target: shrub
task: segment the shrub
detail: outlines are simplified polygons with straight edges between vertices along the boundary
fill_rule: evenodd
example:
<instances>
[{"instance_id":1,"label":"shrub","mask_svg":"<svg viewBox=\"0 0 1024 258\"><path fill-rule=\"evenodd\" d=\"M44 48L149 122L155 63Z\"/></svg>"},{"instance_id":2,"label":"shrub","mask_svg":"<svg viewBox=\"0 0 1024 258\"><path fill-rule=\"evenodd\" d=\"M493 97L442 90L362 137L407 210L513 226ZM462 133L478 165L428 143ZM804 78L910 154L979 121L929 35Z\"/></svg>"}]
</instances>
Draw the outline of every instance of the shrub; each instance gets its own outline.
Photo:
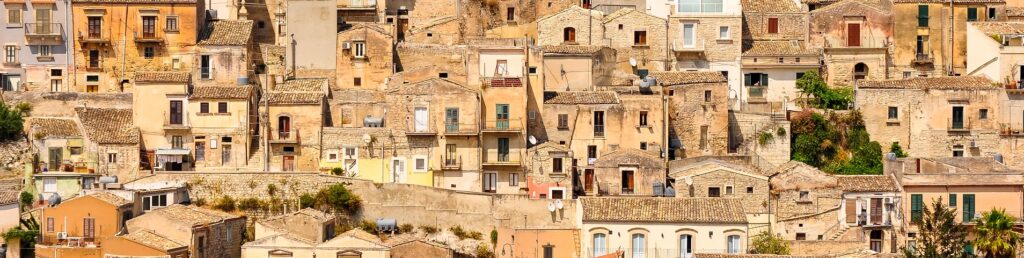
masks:
<instances>
[{"instance_id":1,"label":"shrub","mask_svg":"<svg viewBox=\"0 0 1024 258\"><path fill-rule=\"evenodd\" d=\"M409 224L401 224L399 227L399 232L404 233L410 233L415 229L413 225Z\"/></svg>"},{"instance_id":2,"label":"shrub","mask_svg":"<svg viewBox=\"0 0 1024 258\"><path fill-rule=\"evenodd\" d=\"M774 136L770 133L766 131L761 133L760 132L758 141L760 145L764 145L773 140Z\"/></svg>"},{"instance_id":3,"label":"shrub","mask_svg":"<svg viewBox=\"0 0 1024 258\"><path fill-rule=\"evenodd\" d=\"M267 192L270 196L274 196L277 192L277 186L274 184L269 184L267 187Z\"/></svg>"},{"instance_id":4,"label":"shrub","mask_svg":"<svg viewBox=\"0 0 1024 258\"><path fill-rule=\"evenodd\" d=\"M364 220L360 222L359 228L364 231L375 234L377 233L377 226L375 222L373 221L368 220Z\"/></svg>"},{"instance_id":5,"label":"shrub","mask_svg":"<svg viewBox=\"0 0 1024 258\"><path fill-rule=\"evenodd\" d=\"M901 158L906 157L909 155L908 154L904 152L902 148L898 142L893 142L890 147L890 152L895 154L895 156Z\"/></svg>"},{"instance_id":6,"label":"shrub","mask_svg":"<svg viewBox=\"0 0 1024 258\"><path fill-rule=\"evenodd\" d=\"M457 237L461 240L467 239L467 238L471 239L482 240L483 238L483 234L479 232L473 231L469 231L465 230L459 226L458 225L451 227L449 230Z\"/></svg>"},{"instance_id":7,"label":"shrub","mask_svg":"<svg viewBox=\"0 0 1024 258\"><path fill-rule=\"evenodd\" d=\"M492 229L492 230L490 233L490 238L492 245L496 245L497 243L498 237L498 233L496 230Z\"/></svg>"},{"instance_id":8,"label":"shrub","mask_svg":"<svg viewBox=\"0 0 1024 258\"><path fill-rule=\"evenodd\" d=\"M805 72L803 77L799 78L796 83L796 87L803 92L812 96L811 104L815 107L825 109L848 109L850 104L853 100L853 91L849 88L841 88L835 89L831 88L817 72L812 70Z\"/></svg>"},{"instance_id":9,"label":"shrub","mask_svg":"<svg viewBox=\"0 0 1024 258\"><path fill-rule=\"evenodd\" d=\"M421 226L418 228L428 234L434 234L438 232L439 230L438 228L431 226Z\"/></svg>"},{"instance_id":10,"label":"shrub","mask_svg":"<svg viewBox=\"0 0 1024 258\"><path fill-rule=\"evenodd\" d=\"M318 192L315 198L318 205L323 205L332 209L335 211L344 211L350 214L356 214L361 208L361 198L347 189L343 184L335 184Z\"/></svg>"},{"instance_id":11,"label":"shrub","mask_svg":"<svg viewBox=\"0 0 1024 258\"><path fill-rule=\"evenodd\" d=\"M237 208L241 210L247 210L245 211L260 209L261 207L260 202L258 199L250 197L251 198L247 198L239 200L237 204Z\"/></svg>"},{"instance_id":12,"label":"shrub","mask_svg":"<svg viewBox=\"0 0 1024 258\"><path fill-rule=\"evenodd\" d=\"M300 208L310 208L314 207L316 203L316 199L312 195L308 193L305 193L301 195L299 199L300 203Z\"/></svg>"},{"instance_id":13,"label":"shrub","mask_svg":"<svg viewBox=\"0 0 1024 258\"><path fill-rule=\"evenodd\" d=\"M768 231L763 231L753 237L751 244L755 253L760 254L790 255L790 248L787 242L779 236L772 234Z\"/></svg>"},{"instance_id":14,"label":"shrub","mask_svg":"<svg viewBox=\"0 0 1024 258\"><path fill-rule=\"evenodd\" d=\"M335 167L330 170L332 175L341 176L345 175L344 174L344 169L343 169L339 167Z\"/></svg>"},{"instance_id":15,"label":"shrub","mask_svg":"<svg viewBox=\"0 0 1024 258\"><path fill-rule=\"evenodd\" d=\"M23 122L24 122L22 113L18 110L0 102L0 141L7 141L16 139L21 133L23 129Z\"/></svg>"},{"instance_id":16,"label":"shrub","mask_svg":"<svg viewBox=\"0 0 1024 258\"><path fill-rule=\"evenodd\" d=\"M786 135L786 129L783 127L778 127L776 131L776 134L781 137Z\"/></svg>"},{"instance_id":17,"label":"shrub","mask_svg":"<svg viewBox=\"0 0 1024 258\"><path fill-rule=\"evenodd\" d=\"M205 199L201 198L197 198L192 202L194 205L202 207L202 206L206 206L206 202Z\"/></svg>"},{"instance_id":18,"label":"shrub","mask_svg":"<svg viewBox=\"0 0 1024 258\"><path fill-rule=\"evenodd\" d=\"M490 250L490 248L485 245L478 245L476 249L475 250L475 257L478 258L492 258L494 257L494 253Z\"/></svg>"},{"instance_id":19,"label":"shrub","mask_svg":"<svg viewBox=\"0 0 1024 258\"><path fill-rule=\"evenodd\" d=\"M26 192L21 192L20 195L20 199L21 205L25 206L26 207L30 207L32 204L34 200L34 196L32 193Z\"/></svg>"},{"instance_id":20,"label":"shrub","mask_svg":"<svg viewBox=\"0 0 1024 258\"><path fill-rule=\"evenodd\" d=\"M226 211L234 211L236 208L236 201L232 198L226 195L224 196L218 200L217 204L214 205L214 208L219 210Z\"/></svg>"},{"instance_id":21,"label":"shrub","mask_svg":"<svg viewBox=\"0 0 1024 258\"><path fill-rule=\"evenodd\" d=\"M32 103L24 102L19 102L15 107L15 108L23 117L27 117L31 115L30 114L33 108L31 104Z\"/></svg>"}]
</instances>

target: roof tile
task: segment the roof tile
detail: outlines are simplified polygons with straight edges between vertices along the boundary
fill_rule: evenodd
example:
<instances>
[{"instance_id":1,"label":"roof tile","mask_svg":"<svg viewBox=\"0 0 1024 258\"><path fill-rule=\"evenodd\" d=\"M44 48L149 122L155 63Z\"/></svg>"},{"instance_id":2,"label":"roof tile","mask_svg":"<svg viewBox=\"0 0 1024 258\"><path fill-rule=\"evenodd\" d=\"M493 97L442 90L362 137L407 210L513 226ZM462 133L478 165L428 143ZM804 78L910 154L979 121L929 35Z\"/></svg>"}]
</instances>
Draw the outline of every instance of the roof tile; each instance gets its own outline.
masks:
<instances>
[{"instance_id":1,"label":"roof tile","mask_svg":"<svg viewBox=\"0 0 1024 258\"><path fill-rule=\"evenodd\" d=\"M253 26L254 22L251 20L218 20L209 22L200 37L199 45L237 46L244 46L248 44L252 38Z\"/></svg>"},{"instance_id":2,"label":"roof tile","mask_svg":"<svg viewBox=\"0 0 1024 258\"><path fill-rule=\"evenodd\" d=\"M568 91L564 92L544 92L544 104L616 104L620 102L615 92L607 91Z\"/></svg>"},{"instance_id":3,"label":"roof tile","mask_svg":"<svg viewBox=\"0 0 1024 258\"><path fill-rule=\"evenodd\" d=\"M697 72L691 71L673 71L671 72L651 72L648 76L656 78L659 85L677 85L703 83L723 83L727 82L726 78L719 72L709 71L701 71Z\"/></svg>"},{"instance_id":4,"label":"roof tile","mask_svg":"<svg viewBox=\"0 0 1024 258\"><path fill-rule=\"evenodd\" d=\"M189 97L192 99L247 99L251 97L253 92L253 87L246 85L244 86L198 86L193 89L193 94Z\"/></svg>"},{"instance_id":5,"label":"roof tile","mask_svg":"<svg viewBox=\"0 0 1024 258\"><path fill-rule=\"evenodd\" d=\"M818 51L811 49L806 49L803 43L798 41L781 41L759 40L752 41L748 41L743 43L743 56L800 56L817 55Z\"/></svg>"},{"instance_id":6,"label":"roof tile","mask_svg":"<svg viewBox=\"0 0 1024 258\"><path fill-rule=\"evenodd\" d=\"M134 80L136 83L141 82L164 82L185 83L189 82L190 78L190 73L186 72L164 71L140 71L135 73Z\"/></svg>"},{"instance_id":7,"label":"roof tile","mask_svg":"<svg viewBox=\"0 0 1024 258\"><path fill-rule=\"evenodd\" d=\"M593 197L593 198L580 198L584 214L583 221L612 222L643 222L676 223L747 223L747 219L739 199L733 198L667 198L645 197Z\"/></svg>"},{"instance_id":8,"label":"roof tile","mask_svg":"<svg viewBox=\"0 0 1024 258\"><path fill-rule=\"evenodd\" d=\"M320 104L323 100L324 94L320 93L312 92L270 92L266 94L267 101L271 104Z\"/></svg>"},{"instance_id":9,"label":"roof tile","mask_svg":"<svg viewBox=\"0 0 1024 258\"><path fill-rule=\"evenodd\" d=\"M844 192L900 192L900 188L894 177L887 175L839 175L837 177L839 185Z\"/></svg>"},{"instance_id":10,"label":"roof tile","mask_svg":"<svg viewBox=\"0 0 1024 258\"><path fill-rule=\"evenodd\" d=\"M121 237L144 245L166 251L187 247L187 245L182 244L148 230L137 230Z\"/></svg>"},{"instance_id":11,"label":"roof tile","mask_svg":"<svg viewBox=\"0 0 1024 258\"><path fill-rule=\"evenodd\" d=\"M602 46L590 45L552 45L550 46L543 46L542 51L546 54L554 54L577 55L593 55L602 50L603 48Z\"/></svg>"},{"instance_id":12,"label":"roof tile","mask_svg":"<svg viewBox=\"0 0 1024 258\"><path fill-rule=\"evenodd\" d=\"M897 79L874 81L859 81L857 87L861 89L924 89L947 90L968 90L999 89L1001 88L988 79L980 76L950 76L948 77L920 77L905 79Z\"/></svg>"},{"instance_id":13,"label":"roof tile","mask_svg":"<svg viewBox=\"0 0 1024 258\"><path fill-rule=\"evenodd\" d=\"M101 144L135 144L139 143L139 134L138 130L133 123L131 109L97 108L78 107L76 111L83 128L86 136L90 141Z\"/></svg>"},{"instance_id":14,"label":"roof tile","mask_svg":"<svg viewBox=\"0 0 1024 258\"><path fill-rule=\"evenodd\" d=\"M80 130L74 120L70 118L28 118L28 127L36 133L45 138L50 137L66 138L73 137L81 137L82 135Z\"/></svg>"}]
</instances>

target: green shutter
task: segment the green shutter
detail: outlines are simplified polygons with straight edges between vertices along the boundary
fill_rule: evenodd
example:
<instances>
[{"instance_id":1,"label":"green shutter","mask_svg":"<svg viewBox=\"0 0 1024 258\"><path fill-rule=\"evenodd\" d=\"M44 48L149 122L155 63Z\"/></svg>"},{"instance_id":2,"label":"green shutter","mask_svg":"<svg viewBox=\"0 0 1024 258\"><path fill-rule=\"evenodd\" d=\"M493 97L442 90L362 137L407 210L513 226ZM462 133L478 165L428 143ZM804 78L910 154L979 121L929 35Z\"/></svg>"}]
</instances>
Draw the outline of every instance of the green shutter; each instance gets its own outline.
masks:
<instances>
[{"instance_id":1,"label":"green shutter","mask_svg":"<svg viewBox=\"0 0 1024 258\"><path fill-rule=\"evenodd\" d=\"M921 194L912 194L911 197L911 219L914 221L920 221L922 216L923 200L923 198Z\"/></svg>"},{"instance_id":2,"label":"green shutter","mask_svg":"<svg viewBox=\"0 0 1024 258\"><path fill-rule=\"evenodd\" d=\"M971 7L967 9L967 21L977 21L978 17L978 15L977 8Z\"/></svg>"},{"instance_id":3,"label":"green shutter","mask_svg":"<svg viewBox=\"0 0 1024 258\"><path fill-rule=\"evenodd\" d=\"M950 193L952 194L949 194L949 206L952 207L956 207L957 205L957 196L958 195Z\"/></svg>"},{"instance_id":4,"label":"green shutter","mask_svg":"<svg viewBox=\"0 0 1024 258\"><path fill-rule=\"evenodd\" d=\"M766 73L762 73L761 76L761 85L764 86L768 86L769 79L768 78L768 74Z\"/></svg>"},{"instance_id":5,"label":"green shutter","mask_svg":"<svg viewBox=\"0 0 1024 258\"><path fill-rule=\"evenodd\" d=\"M919 5L918 24L919 27L928 27L929 9L928 5Z\"/></svg>"},{"instance_id":6,"label":"green shutter","mask_svg":"<svg viewBox=\"0 0 1024 258\"><path fill-rule=\"evenodd\" d=\"M747 86L752 86L752 78L751 74L747 73L749 74L744 74L744 85Z\"/></svg>"},{"instance_id":7,"label":"green shutter","mask_svg":"<svg viewBox=\"0 0 1024 258\"><path fill-rule=\"evenodd\" d=\"M973 221L974 217L975 209L975 194L963 194L963 208L962 206L963 214L963 223L967 223Z\"/></svg>"}]
</instances>

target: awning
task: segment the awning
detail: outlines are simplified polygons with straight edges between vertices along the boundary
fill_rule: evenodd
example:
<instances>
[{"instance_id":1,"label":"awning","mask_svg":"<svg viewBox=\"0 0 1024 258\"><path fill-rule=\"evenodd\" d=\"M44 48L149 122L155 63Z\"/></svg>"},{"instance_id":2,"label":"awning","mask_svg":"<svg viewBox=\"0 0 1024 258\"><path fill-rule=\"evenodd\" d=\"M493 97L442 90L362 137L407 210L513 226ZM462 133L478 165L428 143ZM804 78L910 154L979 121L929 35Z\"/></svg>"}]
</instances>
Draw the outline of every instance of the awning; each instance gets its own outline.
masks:
<instances>
[{"instance_id":1,"label":"awning","mask_svg":"<svg viewBox=\"0 0 1024 258\"><path fill-rule=\"evenodd\" d=\"M168 162L175 163L184 163L184 157L190 154L190 150L186 149L157 149L155 152L157 160L157 164L163 164Z\"/></svg>"},{"instance_id":2,"label":"awning","mask_svg":"<svg viewBox=\"0 0 1024 258\"><path fill-rule=\"evenodd\" d=\"M176 155L180 156L183 155L189 155L191 150L187 149L157 149L155 152L156 155Z\"/></svg>"}]
</instances>

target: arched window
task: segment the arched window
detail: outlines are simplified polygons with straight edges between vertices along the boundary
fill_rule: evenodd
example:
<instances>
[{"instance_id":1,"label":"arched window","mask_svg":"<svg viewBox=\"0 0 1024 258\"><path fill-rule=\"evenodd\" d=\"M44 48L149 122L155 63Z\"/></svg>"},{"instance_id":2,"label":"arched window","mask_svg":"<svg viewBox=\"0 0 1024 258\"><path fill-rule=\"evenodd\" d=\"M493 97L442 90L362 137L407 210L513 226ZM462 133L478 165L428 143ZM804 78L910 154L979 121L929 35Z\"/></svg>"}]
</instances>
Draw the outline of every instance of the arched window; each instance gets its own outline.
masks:
<instances>
[{"instance_id":1,"label":"arched window","mask_svg":"<svg viewBox=\"0 0 1024 258\"><path fill-rule=\"evenodd\" d=\"M563 33L563 41L566 42L575 42L576 36L576 32L575 28L571 27L565 27Z\"/></svg>"},{"instance_id":2,"label":"arched window","mask_svg":"<svg viewBox=\"0 0 1024 258\"><path fill-rule=\"evenodd\" d=\"M632 246L631 244L632 252L632 256L630 257L637 258L645 258L645 249L646 243L644 234L637 233L632 235Z\"/></svg>"},{"instance_id":3,"label":"arched window","mask_svg":"<svg viewBox=\"0 0 1024 258\"><path fill-rule=\"evenodd\" d=\"M679 242L680 258L691 258L693 254L693 236L688 234L680 235Z\"/></svg>"},{"instance_id":4,"label":"arched window","mask_svg":"<svg viewBox=\"0 0 1024 258\"><path fill-rule=\"evenodd\" d=\"M868 73L868 66L863 63L859 63L855 65L854 70L854 80L860 80L865 79Z\"/></svg>"},{"instance_id":5,"label":"arched window","mask_svg":"<svg viewBox=\"0 0 1024 258\"><path fill-rule=\"evenodd\" d=\"M291 128L290 117L288 116L280 116L278 120L278 126L279 138L282 139L289 139L290 135Z\"/></svg>"},{"instance_id":6,"label":"arched window","mask_svg":"<svg viewBox=\"0 0 1024 258\"><path fill-rule=\"evenodd\" d=\"M593 254L595 257L598 256L603 255L607 253L606 238L606 234L602 233L597 233L593 235Z\"/></svg>"}]
</instances>

